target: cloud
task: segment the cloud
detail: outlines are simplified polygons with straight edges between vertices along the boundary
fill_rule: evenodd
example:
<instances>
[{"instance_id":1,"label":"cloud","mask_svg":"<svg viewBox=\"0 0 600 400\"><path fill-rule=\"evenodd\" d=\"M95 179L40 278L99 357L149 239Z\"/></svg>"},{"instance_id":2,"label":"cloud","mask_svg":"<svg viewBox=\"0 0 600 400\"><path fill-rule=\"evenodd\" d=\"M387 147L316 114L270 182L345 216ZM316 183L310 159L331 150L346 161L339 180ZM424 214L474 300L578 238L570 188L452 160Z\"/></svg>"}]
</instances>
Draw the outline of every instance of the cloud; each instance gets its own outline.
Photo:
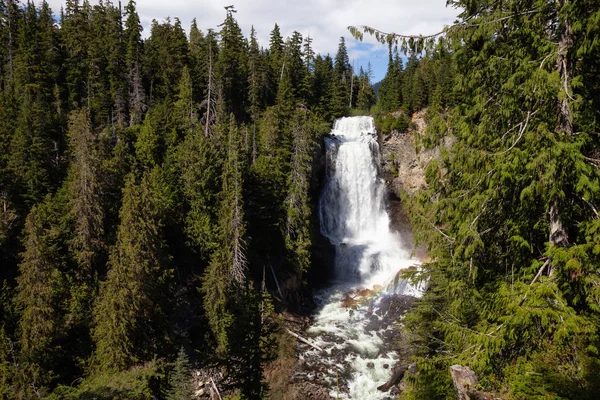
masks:
<instances>
[{"instance_id":1,"label":"cloud","mask_svg":"<svg viewBox=\"0 0 600 400\"><path fill-rule=\"evenodd\" d=\"M305 36L309 34L314 39L313 44L315 52L335 54L341 35L346 38L351 59L364 60L373 55L375 64L382 58L387 62L385 49L371 38L365 37L365 41L368 45L356 43L347 30L348 25L368 25L384 31L408 34L429 34L440 31L444 25L451 24L458 14L458 10L446 6L444 0L370 0L245 0L236 2L232 0L202 0L198 1L180 0L137 0L137 9L144 28L144 36L149 35L150 22L154 19L161 21L168 17L178 17L187 31L194 17L202 30L217 29L225 17L224 7L233 4L237 10L236 18L246 36L250 34L250 27L254 25L260 45L267 48L269 41L269 35L275 23L279 24L283 37L289 36L293 31L298 31ZM64 0L47 0L57 15ZM128 0L122 0L123 7Z\"/></svg>"}]
</instances>

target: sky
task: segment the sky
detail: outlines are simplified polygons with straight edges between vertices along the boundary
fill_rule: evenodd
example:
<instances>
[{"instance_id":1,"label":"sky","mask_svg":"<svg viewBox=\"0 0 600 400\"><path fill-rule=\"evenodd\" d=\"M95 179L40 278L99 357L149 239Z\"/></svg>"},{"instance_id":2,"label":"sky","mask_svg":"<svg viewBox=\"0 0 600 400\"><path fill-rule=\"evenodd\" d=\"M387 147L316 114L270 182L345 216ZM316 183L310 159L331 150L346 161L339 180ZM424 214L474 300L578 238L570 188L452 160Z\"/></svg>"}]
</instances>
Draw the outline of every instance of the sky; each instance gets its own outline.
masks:
<instances>
[{"instance_id":1,"label":"sky","mask_svg":"<svg viewBox=\"0 0 600 400\"><path fill-rule=\"evenodd\" d=\"M368 62L372 64L373 82L381 80L385 74L388 58L386 46L377 43L366 35L363 43L356 41L347 30L348 25L367 25L383 31L407 34L429 34L437 32L454 21L460 11L446 6L446 0L242 0L237 2L230 0L137 0L137 10L144 28L144 37L148 36L151 22L154 18L160 22L167 17L178 17L188 33L192 19L196 18L198 26L203 32L210 28L218 30L218 26L225 18L225 6L234 5L237 12L235 16L245 36L249 36L251 25L255 26L260 46L268 47L269 35L275 23L279 25L284 38L297 31L304 36L311 35L315 52L335 56L341 35L345 37L351 63L358 69L361 65L366 69ZM65 0L47 0L56 16ZM128 0L121 0L124 6ZM119 0L111 0L116 4ZM90 0L93 4L97 0Z\"/></svg>"}]
</instances>

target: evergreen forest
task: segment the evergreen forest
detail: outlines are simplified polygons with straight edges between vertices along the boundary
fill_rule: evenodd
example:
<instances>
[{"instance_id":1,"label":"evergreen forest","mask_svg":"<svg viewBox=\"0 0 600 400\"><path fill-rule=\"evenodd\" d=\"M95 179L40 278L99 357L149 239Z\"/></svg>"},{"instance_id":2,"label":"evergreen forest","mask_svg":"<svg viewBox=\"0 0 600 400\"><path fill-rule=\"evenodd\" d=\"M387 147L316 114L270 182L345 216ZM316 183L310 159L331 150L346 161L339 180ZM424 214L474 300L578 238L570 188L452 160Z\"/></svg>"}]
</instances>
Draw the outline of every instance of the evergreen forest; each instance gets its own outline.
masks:
<instances>
[{"instance_id":1,"label":"evergreen forest","mask_svg":"<svg viewBox=\"0 0 600 400\"><path fill-rule=\"evenodd\" d=\"M254 29L244 38L231 6L223 11L223 22L216 29L200 30L195 21L185 29L177 18L154 21L145 40L134 0L126 4L69 0L58 15L44 2L1 0L0 5L0 203L0 283L0 399L67 398L188 398L190 367L197 365L225 370L228 388L249 399L267 395L262 380L262 365L278 354L273 342L274 303L303 308L302 292L313 257L313 239L319 232L314 208L319 188L315 160L333 120L360 102L366 110L376 101L367 71L352 71L343 37L335 57L313 53L312 39L297 32L284 39L275 23L267 46L259 45Z\"/></svg>"},{"instance_id":2,"label":"evergreen forest","mask_svg":"<svg viewBox=\"0 0 600 400\"><path fill-rule=\"evenodd\" d=\"M296 32L285 38L275 22L267 43L259 43L254 28L244 37L233 6L224 7L222 23L216 27L183 26L178 18L155 20L144 33L134 0L126 2L66 0L62 10L51 10L46 1L0 0L0 379L0 399L198 399L193 374L203 370L221 378L214 388L225 399L280 399L265 376L266 367L294 355L285 320L314 312L313 292L331 278L332 251L320 233L318 201L324 178L324 139L336 118L351 115L373 115L380 135L415 132L414 115L423 115L427 128L414 138L417 149L439 151L425 171L426 184L416 194L397 192L410 216L416 242L425 246L429 257L411 279L428 283L427 290L401 322L413 349L414 369L406 373L401 399L455 399L456 394L449 368L456 363L470 367L479 377L478 398L527 399L594 399L600 391L600 8L599 0L447 0L461 15L439 34L425 37L382 32L371 26L348 27L357 40L368 34L389 47L386 78L375 85L370 67L354 69L342 36L335 56L315 53L311 37Z\"/></svg>"}]
</instances>

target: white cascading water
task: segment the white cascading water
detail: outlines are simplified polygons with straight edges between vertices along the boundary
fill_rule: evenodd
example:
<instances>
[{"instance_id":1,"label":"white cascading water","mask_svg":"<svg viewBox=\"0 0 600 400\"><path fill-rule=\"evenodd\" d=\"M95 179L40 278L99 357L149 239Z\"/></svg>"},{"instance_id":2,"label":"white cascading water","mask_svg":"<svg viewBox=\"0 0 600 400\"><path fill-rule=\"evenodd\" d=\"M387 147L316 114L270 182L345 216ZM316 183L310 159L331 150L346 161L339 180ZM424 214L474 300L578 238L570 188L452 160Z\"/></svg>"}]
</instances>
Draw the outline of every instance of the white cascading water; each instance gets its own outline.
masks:
<instances>
[{"instance_id":1,"label":"white cascading water","mask_svg":"<svg viewBox=\"0 0 600 400\"><path fill-rule=\"evenodd\" d=\"M317 297L322 306L308 332L311 339L322 351L302 345L300 358L304 366L304 378L325 385L332 397L365 400L390 398L390 394L376 389L390 378L397 355L393 350L394 332L393 320L386 316L391 306L390 297L396 295L419 296L422 288L413 286L406 280L397 278L400 271L418 264L402 246L399 234L390 229L390 220L386 208L384 184L379 176L379 149L372 117L338 118L329 137L325 139L327 158L327 177L319 205L319 213L322 234L328 238L335 247L335 285Z\"/></svg>"}]
</instances>

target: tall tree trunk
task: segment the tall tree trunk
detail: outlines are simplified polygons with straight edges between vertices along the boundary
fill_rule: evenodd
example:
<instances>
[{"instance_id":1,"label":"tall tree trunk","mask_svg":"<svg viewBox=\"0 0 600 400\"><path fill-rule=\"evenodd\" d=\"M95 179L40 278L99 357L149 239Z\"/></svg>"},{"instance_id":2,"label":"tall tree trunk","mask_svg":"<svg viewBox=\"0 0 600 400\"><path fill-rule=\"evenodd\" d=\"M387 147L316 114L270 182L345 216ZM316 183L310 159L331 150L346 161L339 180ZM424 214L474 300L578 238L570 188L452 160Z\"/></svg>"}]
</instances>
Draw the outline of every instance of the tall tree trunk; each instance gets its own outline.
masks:
<instances>
[{"instance_id":1,"label":"tall tree trunk","mask_svg":"<svg viewBox=\"0 0 600 400\"><path fill-rule=\"evenodd\" d=\"M561 85L559 93L557 132L563 135L569 136L573 136L573 117L571 103L574 99L572 95L571 83L572 75L572 64L569 58L569 52L574 42L571 23L568 19L561 19L559 16L558 27L560 30L560 38L558 44L558 54L556 68L559 73ZM550 229L549 240L552 246L569 246L569 242L568 235L561 219L562 209L558 199L555 198L550 204L550 207L548 212ZM565 7L569 0L559 0L559 10ZM554 267L552 264L549 269L549 275L553 275Z\"/></svg>"},{"instance_id":2,"label":"tall tree trunk","mask_svg":"<svg viewBox=\"0 0 600 400\"><path fill-rule=\"evenodd\" d=\"M561 90L565 90L559 101L559 115L558 128L559 132L569 136L573 134L573 117L570 102L574 100L571 89L572 69L572 64L568 56L569 51L573 44L572 26L568 19L564 19L563 21L559 21L559 26L562 25L558 47L557 69L559 73L562 86ZM561 0L559 3L561 9L570 1L568 0Z\"/></svg>"},{"instance_id":3,"label":"tall tree trunk","mask_svg":"<svg viewBox=\"0 0 600 400\"><path fill-rule=\"evenodd\" d=\"M213 81L212 55L212 47L209 42L209 70L208 79L209 77L208 87L207 106L205 126L205 137L208 137L210 134L209 128L210 120L210 110L212 105L211 102L212 101L211 97L211 93L213 84L212 79Z\"/></svg>"}]
</instances>

